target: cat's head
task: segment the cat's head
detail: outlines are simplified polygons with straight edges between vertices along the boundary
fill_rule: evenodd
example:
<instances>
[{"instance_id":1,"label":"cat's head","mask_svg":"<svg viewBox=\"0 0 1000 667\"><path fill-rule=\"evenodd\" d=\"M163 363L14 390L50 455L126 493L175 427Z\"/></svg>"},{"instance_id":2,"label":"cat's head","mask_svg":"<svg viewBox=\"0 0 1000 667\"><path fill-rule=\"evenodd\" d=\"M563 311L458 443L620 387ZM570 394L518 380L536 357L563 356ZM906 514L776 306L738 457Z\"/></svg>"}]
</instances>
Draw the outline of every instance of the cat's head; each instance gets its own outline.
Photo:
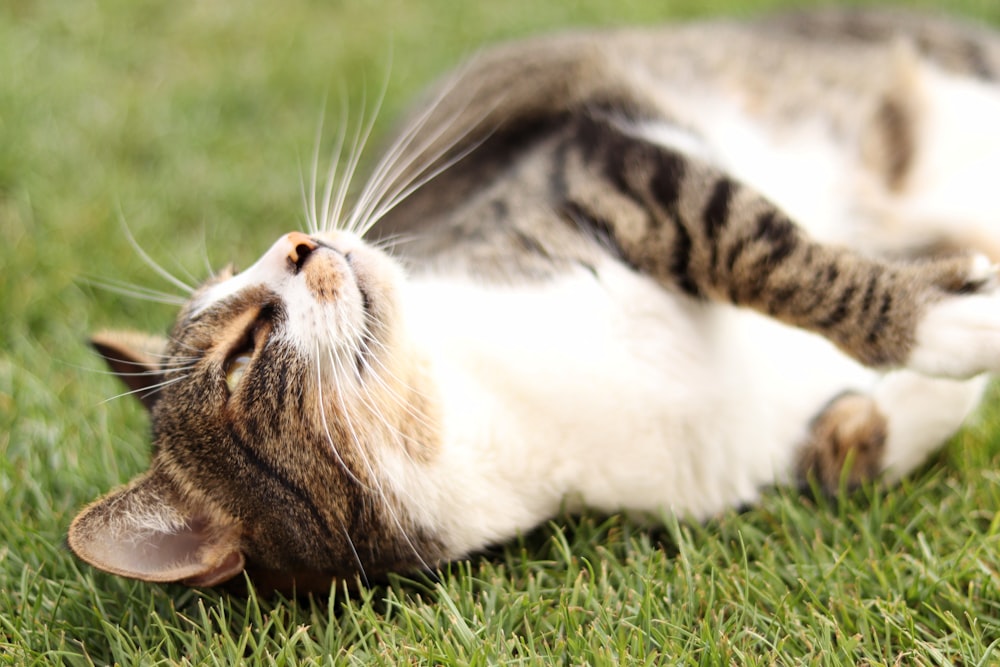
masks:
<instances>
[{"instance_id":1,"label":"cat's head","mask_svg":"<svg viewBox=\"0 0 1000 667\"><path fill-rule=\"evenodd\" d=\"M69 529L69 545L83 560L111 573L152 581L182 581L196 586L220 583L247 569L287 575L300 580L376 575L391 570L418 568L436 560L439 547L434 535L415 524L402 505L392 475L384 472L432 458L438 438L437 416L421 359L408 346L400 304L403 275L392 258L351 235L337 232L309 236L295 232L282 237L248 271L218 275L196 291L182 309L168 339L122 334L95 335L92 343L150 411L154 446L150 470L82 510Z\"/></svg>"}]
</instances>

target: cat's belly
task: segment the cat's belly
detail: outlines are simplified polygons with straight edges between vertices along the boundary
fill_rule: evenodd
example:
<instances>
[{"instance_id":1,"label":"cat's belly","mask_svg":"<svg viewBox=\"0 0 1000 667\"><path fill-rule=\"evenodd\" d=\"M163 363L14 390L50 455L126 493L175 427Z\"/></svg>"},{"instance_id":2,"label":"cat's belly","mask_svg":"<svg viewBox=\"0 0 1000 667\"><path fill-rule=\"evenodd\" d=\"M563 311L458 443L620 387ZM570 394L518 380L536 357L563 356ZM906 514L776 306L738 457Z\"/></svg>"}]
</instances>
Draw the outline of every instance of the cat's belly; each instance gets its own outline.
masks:
<instances>
[{"instance_id":1,"label":"cat's belly","mask_svg":"<svg viewBox=\"0 0 1000 667\"><path fill-rule=\"evenodd\" d=\"M788 479L797 449L811 420L833 396L847 389L869 389L876 375L847 358L826 341L749 312L674 295L609 259L596 275L582 269L549 283L517 287L475 286L450 279L416 281L409 303L412 332L429 352L443 400L445 442L428 479L439 473L447 478L463 506L484 514L461 529L489 526L494 540L538 524L566 502L606 510L668 511L700 519L756 497L762 487Z\"/></svg>"}]
</instances>

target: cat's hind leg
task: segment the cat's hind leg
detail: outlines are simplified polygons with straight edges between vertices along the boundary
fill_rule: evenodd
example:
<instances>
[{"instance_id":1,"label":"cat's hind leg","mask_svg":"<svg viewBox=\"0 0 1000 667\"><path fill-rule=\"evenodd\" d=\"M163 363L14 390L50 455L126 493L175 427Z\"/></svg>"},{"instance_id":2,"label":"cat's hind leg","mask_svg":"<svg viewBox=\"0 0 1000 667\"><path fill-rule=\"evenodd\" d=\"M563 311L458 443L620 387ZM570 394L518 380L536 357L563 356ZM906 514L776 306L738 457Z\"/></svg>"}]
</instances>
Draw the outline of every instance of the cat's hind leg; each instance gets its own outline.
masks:
<instances>
[{"instance_id":1,"label":"cat's hind leg","mask_svg":"<svg viewBox=\"0 0 1000 667\"><path fill-rule=\"evenodd\" d=\"M956 432L978 403L986 384L985 377L962 381L927 377L910 371L902 370L884 375L871 393L846 392L830 401L812 421L796 462L795 476L801 487L815 482L824 493L834 496L842 487L851 488L878 478L893 483L921 464Z\"/></svg>"}]
</instances>

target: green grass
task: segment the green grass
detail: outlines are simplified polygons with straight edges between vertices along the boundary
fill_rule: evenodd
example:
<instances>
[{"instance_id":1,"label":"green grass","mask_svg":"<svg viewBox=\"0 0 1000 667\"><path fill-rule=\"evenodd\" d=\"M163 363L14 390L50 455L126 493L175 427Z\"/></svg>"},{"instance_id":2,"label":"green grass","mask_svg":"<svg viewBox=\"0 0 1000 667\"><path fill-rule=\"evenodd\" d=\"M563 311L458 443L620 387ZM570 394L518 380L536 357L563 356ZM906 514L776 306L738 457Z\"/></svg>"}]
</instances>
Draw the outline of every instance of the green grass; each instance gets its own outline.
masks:
<instances>
[{"instance_id":1,"label":"green grass","mask_svg":"<svg viewBox=\"0 0 1000 667\"><path fill-rule=\"evenodd\" d=\"M995 664L1000 658L1000 415L992 406L921 473L887 494L862 493L835 506L774 491L757 508L700 525L676 524L653 530L620 517L565 518L495 552L450 566L439 578L398 579L355 595L293 601L136 583L100 574L75 561L64 545L65 528L79 506L143 469L148 459L148 424L133 401L104 401L120 390L84 345L88 331L109 325L162 330L171 322L170 308L93 288L87 280L117 280L168 290L133 251L120 223L123 217L142 245L173 272L205 275L205 263L249 262L282 232L301 227L300 174L308 165L321 112L332 119L343 95L356 110L379 89L392 62L383 120L390 120L424 83L485 41L571 24L645 22L667 17L752 9L733 0L509 2L154 2L147 0L5 0L0 6L0 498L0 664L49 664L412 663L423 664L662 664ZM990 0L966 0L949 6L1000 24L1000 12Z\"/></svg>"}]
</instances>

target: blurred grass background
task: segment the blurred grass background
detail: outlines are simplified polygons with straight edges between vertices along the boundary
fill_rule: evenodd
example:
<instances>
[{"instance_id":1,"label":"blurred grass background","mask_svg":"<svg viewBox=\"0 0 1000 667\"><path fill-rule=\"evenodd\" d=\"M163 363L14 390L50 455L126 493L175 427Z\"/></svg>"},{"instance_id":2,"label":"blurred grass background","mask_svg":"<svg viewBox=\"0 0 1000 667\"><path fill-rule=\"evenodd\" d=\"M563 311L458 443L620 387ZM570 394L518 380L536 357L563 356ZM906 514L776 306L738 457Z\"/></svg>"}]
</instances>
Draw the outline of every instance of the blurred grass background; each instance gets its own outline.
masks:
<instances>
[{"instance_id":1,"label":"blurred grass background","mask_svg":"<svg viewBox=\"0 0 1000 667\"><path fill-rule=\"evenodd\" d=\"M123 218L142 246L173 273L198 278L230 260L245 266L281 233L303 226L300 180L308 168L321 115L331 140L342 98L356 111L389 80L379 132L425 84L486 42L573 25L639 23L716 14L750 14L803 2L718 0L531 1L488 2L320 0L171 2L147 0L5 0L0 5L0 518L0 662L7 664L296 664L300 663L529 664L776 664L989 664L997 662L1000 637L1000 560L996 512L1000 505L1000 415L991 406L926 471L887 494L863 493L833 508L775 491L760 507L699 526L677 525L654 531L621 518L567 518L496 552L451 566L440 579L396 580L353 597L292 601L147 585L105 576L75 562L63 544L66 527L78 507L143 469L149 460L146 417L131 400L104 400L120 392L84 345L88 332L105 326L163 330L171 322L172 308L94 288L88 281L117 281L170 290L142 261L123 232ZM921 3L1000 24L1000 6L991 0Z\"/></svg>"}]
</instances>

